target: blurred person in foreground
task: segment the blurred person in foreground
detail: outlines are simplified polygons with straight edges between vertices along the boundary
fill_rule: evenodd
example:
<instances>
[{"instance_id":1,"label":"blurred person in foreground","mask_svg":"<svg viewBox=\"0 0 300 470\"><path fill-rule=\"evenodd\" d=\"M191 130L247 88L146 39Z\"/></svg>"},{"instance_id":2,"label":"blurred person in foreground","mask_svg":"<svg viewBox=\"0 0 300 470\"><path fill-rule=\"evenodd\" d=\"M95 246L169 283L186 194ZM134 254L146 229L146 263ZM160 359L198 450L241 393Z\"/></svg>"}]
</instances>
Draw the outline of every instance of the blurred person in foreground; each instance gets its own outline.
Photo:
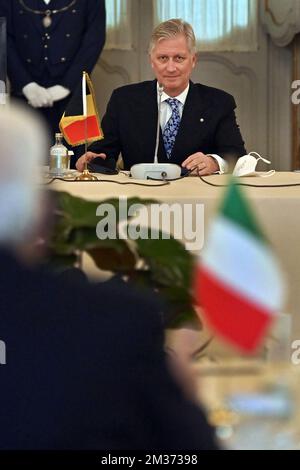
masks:
<instances>
[{"instance_id":1,"label":"blurred person in foreground","mask_svg":"<svg viewBox=\"0 0 300 470\"><path fill-rule=\"evenodd\" d=\"M159 85L163 86L160 120L160 136L158 154L158 163L175 163L197 175L208 175L214 173L223 173L227 171L227 160L235 160L246 152L234 111L236 105L233 97L224 91L193 82L189 79L196 64L196 42L192 26L180 19L172 19L159 24L153 31L149 47L149 58L156 80L124 86L115 90L110 99L102 124L104 139L91 145L88 152L79 158L76 165L78 170L82 171L85 159L89 162L95 158L102 164L111 166L112 160L116 160L121 152L125 169L129 170L132 165L139 163L153 163L156 140L156 131L158 115Z\"/></svg>"},{"instance_id":2,"label":"blurred person in foreground","mask_svg":"<svg viewBox=\"0 0 300 470\"><path fill-rule=\"evenodd\" d=\"M39 227L47 222L43 201L44 196L36 185L36 167L43 159L43 150L47 148L44 129L37 119L21 109L9 108L0 112L0 154L1 158L0 185L0 341L6 348L6 358L0 365L1 384L0 437L0 449L160 449L185 450L217 449L213 433L199 407L185 396L182 390L170 374L163 348L163 333L159 305L145 294L139 294L126 285L109 282L97 285L97 291L87 284L73 288L30 264L34 244Z\"/></svg>"}]
</instances>

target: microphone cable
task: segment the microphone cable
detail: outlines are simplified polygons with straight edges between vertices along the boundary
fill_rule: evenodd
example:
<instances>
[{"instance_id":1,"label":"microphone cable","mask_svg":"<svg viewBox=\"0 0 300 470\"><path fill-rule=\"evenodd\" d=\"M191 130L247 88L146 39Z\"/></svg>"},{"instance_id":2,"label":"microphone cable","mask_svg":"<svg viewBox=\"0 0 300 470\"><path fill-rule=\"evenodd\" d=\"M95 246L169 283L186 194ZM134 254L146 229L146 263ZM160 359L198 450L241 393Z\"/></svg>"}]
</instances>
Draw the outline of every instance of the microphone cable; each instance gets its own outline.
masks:
<instances>
[{"instance_id":1,"label":"microphone cable","mask_svg":"<svg viewBox=\"0 0 300 470\"><path fill-rule=\"evenodd\" d=\"M240 186L250 187L261 188L278 188L291 187L295 187L300 186L300 181L299 183L283 184L269 184L271 185L263 184L261 185L248 183L244 183L234 182L233 185ZM198 177L201 181L210 186L217 187L227 187L230 185L228 184L218 184L207 181L203 176L198 175Z\"/></svg>"},{"instance_id":2,"label":"microphone cable","mask_svg":"<svg viewBox=\"0 0 300 470\"><path fill-rule=\"evenodd\" d=\"M58 180L70 183L99 183L97 182L106 183L112 183L120 185L134 185L148 187L160 187L165 186L170 184L169 180L162 180L164 181L162 183L153 185L154 184L139 183L128 181L130 182L123 182L111 180L106 180L102 179L87 181L79 181L74 178L75 179L65 179L61 177L54 177L45 183L42 183L43 187L51 184L56 180ZM163 181L161 180L160 180L152 179L155 181ZM149 178L147 179L151 179L153 178Z\"/></svg>"}]
</instances>

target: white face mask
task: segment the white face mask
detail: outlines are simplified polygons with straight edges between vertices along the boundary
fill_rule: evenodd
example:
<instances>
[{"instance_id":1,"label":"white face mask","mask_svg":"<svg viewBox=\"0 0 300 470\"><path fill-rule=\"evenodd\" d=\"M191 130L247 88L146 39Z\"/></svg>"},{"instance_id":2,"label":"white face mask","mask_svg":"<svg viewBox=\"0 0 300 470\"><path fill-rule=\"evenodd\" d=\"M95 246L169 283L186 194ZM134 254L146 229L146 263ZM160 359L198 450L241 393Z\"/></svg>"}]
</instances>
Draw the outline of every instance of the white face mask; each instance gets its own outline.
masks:
<instances>
[{"instance_id":1,"label":"white face mask","mask_svg":"<svg viewBox=\"0 0 300 470\"><path fill-rule=\"evenodd\" d=\"M273 175L275 172L275 170L271 170L263 174L260 174L254 170L256 170L257 161L261 160L267 164L271 164L270 161L262 157L256 152L249 152L249 154L243 156L238 159L234 168L233 172L233 176L239 177L244 176L260 176L264 177Z\"/></svg>"}]
</instances>

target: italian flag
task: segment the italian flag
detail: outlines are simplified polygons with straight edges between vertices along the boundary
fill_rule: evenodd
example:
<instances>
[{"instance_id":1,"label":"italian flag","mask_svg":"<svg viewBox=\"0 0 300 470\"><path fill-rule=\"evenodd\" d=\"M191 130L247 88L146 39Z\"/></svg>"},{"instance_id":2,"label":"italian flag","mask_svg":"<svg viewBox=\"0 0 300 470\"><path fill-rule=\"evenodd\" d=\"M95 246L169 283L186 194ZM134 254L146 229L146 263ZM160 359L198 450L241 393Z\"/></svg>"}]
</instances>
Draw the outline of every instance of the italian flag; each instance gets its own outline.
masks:
<instances>
[{"instance_id":1,"label":"italian flag","mask_svg":"<svg viewBox=\"0 0 300 470\"><path fill-rule=\"evenodd\" d=\"M232 179L219 212L211 226L203 253L196 272L196 299L203 309L207 322L215 332L244 352L253 352L261 342L270 324L282 307L284 298L284 284L281 272L274 256L254 217L252 212L242 192Z\"/></svg>"}]
</instances>

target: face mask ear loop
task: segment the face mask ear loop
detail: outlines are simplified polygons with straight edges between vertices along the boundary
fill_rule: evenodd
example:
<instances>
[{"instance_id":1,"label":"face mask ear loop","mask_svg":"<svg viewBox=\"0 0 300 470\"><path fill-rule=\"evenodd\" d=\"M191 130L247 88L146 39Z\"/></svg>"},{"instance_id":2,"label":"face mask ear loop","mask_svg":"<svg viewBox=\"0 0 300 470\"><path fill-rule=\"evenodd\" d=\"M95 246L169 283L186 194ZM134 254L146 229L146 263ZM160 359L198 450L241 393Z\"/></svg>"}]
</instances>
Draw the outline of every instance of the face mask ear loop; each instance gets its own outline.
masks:
<instances>
[{"instance_id":1,"label":"face mask ear loop","mask_svg":"<svg viewBox=\"0 0 300 470\"><path fill-rule=\"evenodd\" d=\"M275 175L275 170L273 170L275 169L271 170L263 174L261 174L257 173L258 176L263 177L269 177L273 175L274 173Z\"/></svg>"},{"instance_id":2,"label":"face mask ear loop","mask_svg":"<svg viewBox=\"0 0 300 470\"><path fill-rule=\"evenodd\" d=\"M257 161L260 160L261 160L266 163L268 164L272 164L270 163L272 162L262 157L261 156L261 155L254 151L252 151L248 153L250 154L248 155L253 155L257 156Z\"/></svg>"}]
</instances>

